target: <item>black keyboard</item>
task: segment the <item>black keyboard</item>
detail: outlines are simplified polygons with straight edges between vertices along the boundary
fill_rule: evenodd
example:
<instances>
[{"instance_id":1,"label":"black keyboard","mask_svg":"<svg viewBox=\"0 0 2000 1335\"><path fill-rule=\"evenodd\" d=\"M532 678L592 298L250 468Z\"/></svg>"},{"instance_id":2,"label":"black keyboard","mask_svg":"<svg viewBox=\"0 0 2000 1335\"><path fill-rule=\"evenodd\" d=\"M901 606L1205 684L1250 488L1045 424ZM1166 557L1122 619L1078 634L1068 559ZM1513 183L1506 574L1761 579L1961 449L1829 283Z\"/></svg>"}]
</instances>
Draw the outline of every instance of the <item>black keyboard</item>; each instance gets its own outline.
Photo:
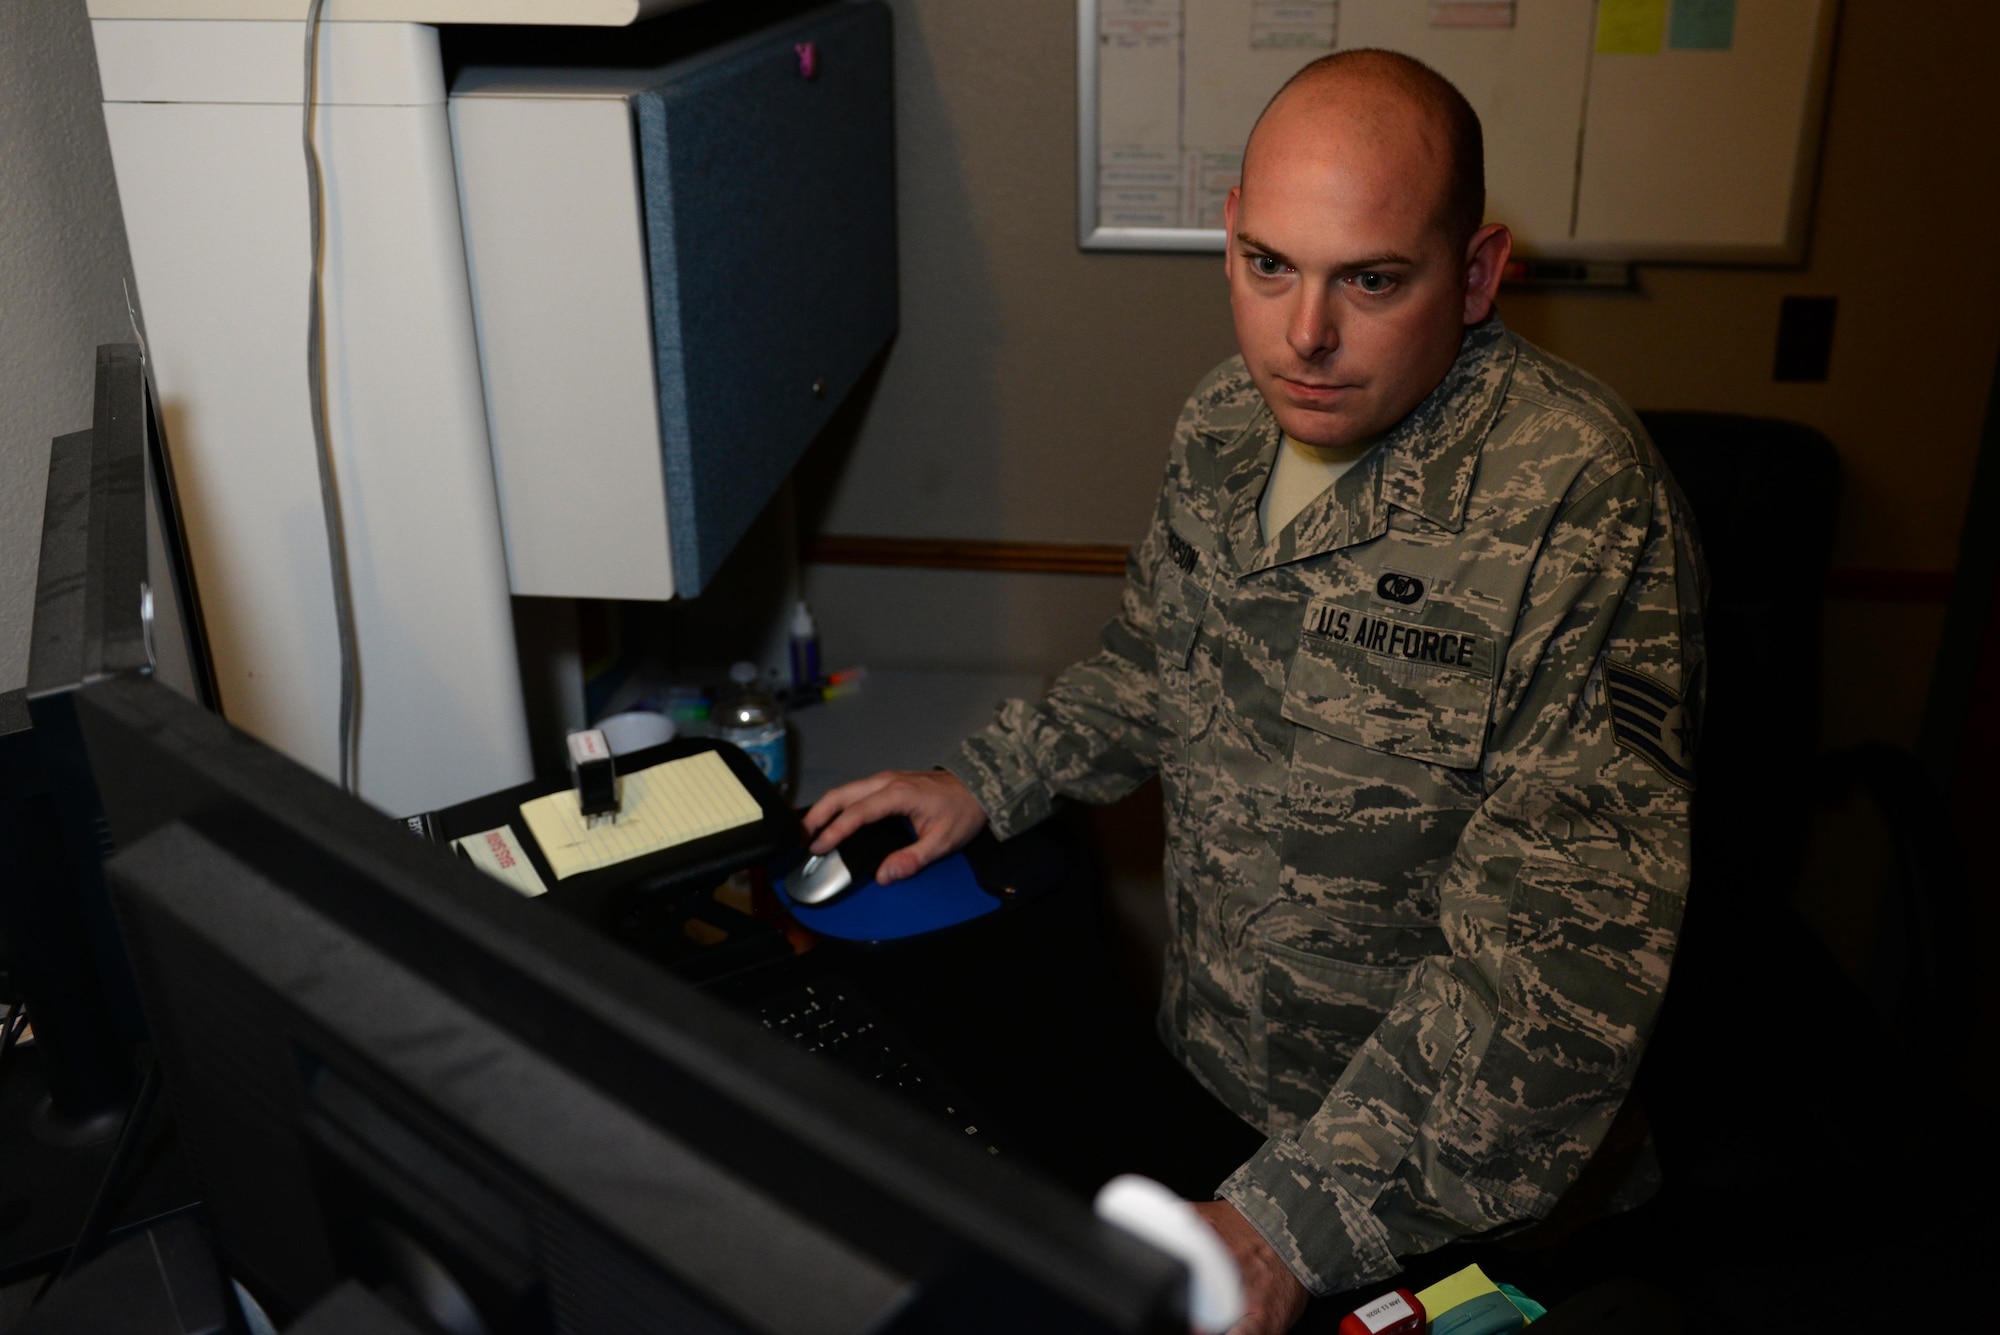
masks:
<instances>
[{"instance_id":1,"label":"black keyboard","mask_svg":"<svg viewBox=\"0 0 2000 1335\"><path fill-rule=\"evenodd\" d=\"M823 977L768 999L751 1012L765 1027L805 1051L818 1054L929 1110L974 1144L996 1156L1002 1152L986 1125L949 1081L899 1040L892 1022L840 980Z\"/></svg>"}]
</instances>

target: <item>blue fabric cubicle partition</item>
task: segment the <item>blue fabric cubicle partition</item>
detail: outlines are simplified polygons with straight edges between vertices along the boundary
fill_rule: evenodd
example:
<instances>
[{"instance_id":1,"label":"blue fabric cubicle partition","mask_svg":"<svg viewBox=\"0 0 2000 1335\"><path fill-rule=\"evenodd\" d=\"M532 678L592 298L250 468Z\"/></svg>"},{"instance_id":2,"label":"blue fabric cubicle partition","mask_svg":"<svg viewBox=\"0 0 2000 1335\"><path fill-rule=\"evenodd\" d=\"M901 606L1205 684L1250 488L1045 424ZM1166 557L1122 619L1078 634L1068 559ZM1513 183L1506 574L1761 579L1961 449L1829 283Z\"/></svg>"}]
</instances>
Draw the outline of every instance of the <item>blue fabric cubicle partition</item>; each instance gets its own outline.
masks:
<instances>
[{"instance_id":1,"label":"blue fabric cubicle partition","mask_svg":"<svg viewBox=\"0 0 2000 1335\"><path fill-rule=\"evenodd\" d=\"M702 589L896 329L897 304L890 14L884 3L832 5L675 67L666 81L637 96L637 111L674 574L683 596Z\"/></svg>"}]
</instances>

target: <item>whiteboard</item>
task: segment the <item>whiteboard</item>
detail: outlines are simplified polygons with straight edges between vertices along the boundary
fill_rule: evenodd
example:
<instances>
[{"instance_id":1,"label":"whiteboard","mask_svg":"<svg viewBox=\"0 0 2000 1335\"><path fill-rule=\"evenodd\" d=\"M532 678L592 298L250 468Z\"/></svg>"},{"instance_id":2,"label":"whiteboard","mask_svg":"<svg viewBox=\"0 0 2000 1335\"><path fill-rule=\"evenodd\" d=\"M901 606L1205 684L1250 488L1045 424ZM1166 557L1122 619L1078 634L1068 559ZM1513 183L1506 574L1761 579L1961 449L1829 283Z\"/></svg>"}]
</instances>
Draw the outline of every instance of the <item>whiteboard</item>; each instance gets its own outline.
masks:
<instances>
[{"instance_id":1,"label":"whiteboard","mask_svg":"<svg viewBox=\"0 0 2000 1335\"><path fill-rule=\"evenodd\" d=\"M1489 220L1507 223L1524 258L1790 263L1802 258L1836 14L1830 0L1079 0L1079 240L1090 250L1222 251L1221 202L1240 176L1242 145L1268 97L1297 69L1332 50L1379 47L1408 52L1453 81L1480 114L1485 133Z\"/></svg>"}]
</instances>

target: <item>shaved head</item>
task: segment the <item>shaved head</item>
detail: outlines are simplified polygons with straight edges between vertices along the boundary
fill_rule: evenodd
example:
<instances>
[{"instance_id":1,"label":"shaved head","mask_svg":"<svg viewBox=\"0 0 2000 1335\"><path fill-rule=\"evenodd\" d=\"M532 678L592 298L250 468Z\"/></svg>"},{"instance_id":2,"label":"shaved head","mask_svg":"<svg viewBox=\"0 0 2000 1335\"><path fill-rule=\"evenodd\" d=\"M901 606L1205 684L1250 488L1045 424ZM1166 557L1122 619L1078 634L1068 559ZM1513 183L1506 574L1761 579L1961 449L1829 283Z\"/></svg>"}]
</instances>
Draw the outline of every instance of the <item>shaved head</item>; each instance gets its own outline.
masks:
<instances>
[{"instance_id":1,"label":"shaved head","mask_svg":"<svg viewBox=\"0 0 2000 1335\"><path fill-rule=\"evenodd\" d=\"M1267 105L1246 146L1241 183L1225 200L1226 256L1233 318L1246 367L1281 427L1299 442L1330 449L1359 449L1391 429L1443 381L1461 347L1465 327L1487 319L1512 248L1505 225L1484 223L1483 152L1478 118L1450 83L1417 61L1393 52L1354 49L1312 62L1291 79Z\"/></svg>"},{"instance_id":2,"label":"shaved head","mask_svg":"<svg viewBox=\"0 0 2000 1335\"><path fill-rule=\"evenodd\" d=\"M1463 246L1482 224L1485 205L1483 131L1476 112L1452 83L1427 65L1405 54L1381 49L1353 49L1324 56L1306 65L1282 86L1261 115L1246 147L1245 177L1259 149L1260 131L1275 118L1315 122L1328 135L1359 125L1376 137L1413 138L1419 152L1408 165L1433 177L1429 183L1437 192L1438 221L1454 245Z\"/></svg>"}]
</instances>

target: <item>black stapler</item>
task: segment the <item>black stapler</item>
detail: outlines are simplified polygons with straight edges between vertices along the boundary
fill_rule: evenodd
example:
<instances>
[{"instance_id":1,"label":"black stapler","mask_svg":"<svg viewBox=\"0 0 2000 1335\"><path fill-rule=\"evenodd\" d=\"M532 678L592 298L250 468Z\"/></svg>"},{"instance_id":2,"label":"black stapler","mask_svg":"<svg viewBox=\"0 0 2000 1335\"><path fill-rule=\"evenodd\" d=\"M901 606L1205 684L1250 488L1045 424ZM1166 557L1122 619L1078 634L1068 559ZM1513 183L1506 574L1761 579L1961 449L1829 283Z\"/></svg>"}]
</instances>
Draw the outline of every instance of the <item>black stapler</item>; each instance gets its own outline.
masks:
<instances>
[{"instance_id":1,"label":"black stapler","mask_svg":"<svg viewBox=\"0 0 2000 1335\"><path fill-rule=\"evenodd\" d=\"M596 728L568 734L569 759L581 813L587 826L616 823L621 807L614 758L603 732Z\"/></svg>"}]
</instances>

